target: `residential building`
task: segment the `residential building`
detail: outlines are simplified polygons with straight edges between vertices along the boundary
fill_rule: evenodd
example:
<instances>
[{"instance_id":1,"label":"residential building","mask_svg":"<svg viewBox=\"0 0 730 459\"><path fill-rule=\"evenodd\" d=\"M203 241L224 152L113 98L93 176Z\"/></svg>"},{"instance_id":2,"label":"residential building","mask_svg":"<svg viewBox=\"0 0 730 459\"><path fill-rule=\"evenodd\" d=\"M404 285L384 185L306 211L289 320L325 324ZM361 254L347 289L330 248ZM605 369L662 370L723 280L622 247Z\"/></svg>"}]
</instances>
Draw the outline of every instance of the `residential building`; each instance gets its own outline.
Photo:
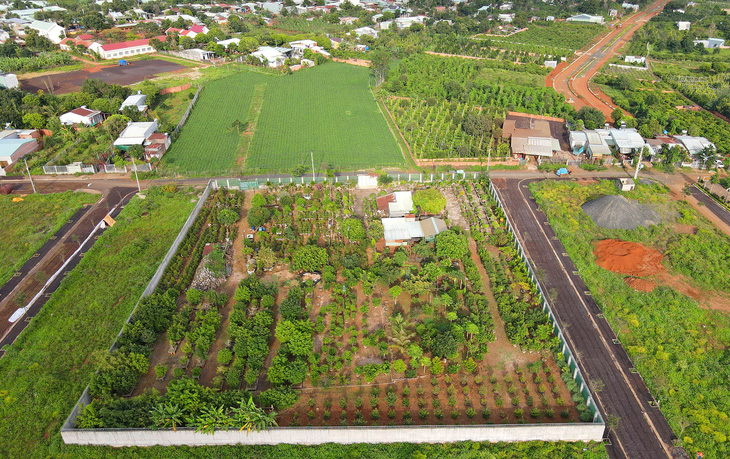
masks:
<instances>
[{"instance_id":1,"label":"residential building","mask_svg":"<svg viewBox=\"0 0 730 459\"><path fill-rule=\"evenodd\" d=\"M102 59L120 59L136 55L151 53L155 52L155 50L149 43L150 39L138 39L124 42L102 45L96 42L91 45L89 49L99 54ZM166 36L159 36L157 37L153 37L165 42Z\"/></svg>"},{"instance_id":2,"label":"residential building","mask_svg":"<svg viewBox=\"0 0 730 459\"><path fill-rule=\"evenodd\" d=\"M378 37L378 31L370 27L361 27L359 28L353 30L353 31L357 36L366 35L376 38Z\"/></svg>"},{"instance_id":3,"label":"residential building","mask_svg":"<svg viewBox=\"0 0 730 459\"><path fill-rule=\"evenodd\" d=\"M695 45L701 44L704 48L713 49L723 47L725 43L725 39L715 38L709 38L707 39L695 40L693 41Z\"/></svg>"},{"instance_id":4,"label":"residential building","mask_svg":"<svg viewBox=\"0 0 730 459\"><path fill-rule=\"evenodd\" d=\"M507 23L511 23L514 19L516 14L512 13L501 13L499 14L498 15L498 20L501 22Z\"/></svg>"},{"instance_id":5,"label":"residential building","mask_svg":"<svg viewBox=\"0 0 730 459\"><path fill-rule=\"evenodd\" d=\"M7 130L0 133L0 176L6 176L6 168L19 160L25 155L36 151L40 149L42 145L37 138L25 135L21 136L21 132L31 132L29 131Z\"/></svg>"},{"instance_id":6,"label":"residential building","mask_svg":"<svg viewBox=\"0 0 730 459\"><path fill-rule=\"evenodd\" d=\"M607 141L610 137L607 130L584 130L582 131L571 131L569 137L570 141L570 145L574 155L585 154L588 159L602 159L612 154Z\"/></svg>"},{"instance_id":7,"label":"residential building","mask_svg":"<svg viewBox=\"0 0 730 459\"><path fill-rule=\"evenodd\" d=\"M384 239L386 247L392 247L405 246L423 239L427 241L433 241L438 234L447 230L447 226L443 220L435 217L430 217L424 220L417 220L412 214L407 216L399 218L384 218L381 220L384 228Z\"/></svg>"},{"instance_id":8,"label":"residential building","mask_svg":"<svg viewBox=\"0 0 730 459\"><path fill-rule=\"evenodd\" d=\"M288 44L292 50L292 54L298 56L302 56L305 49L312 49L318 46L317 42L312 40L301 40L297 41L293 41Z\"/></svg>"},{"instance_id":9,"label":"residential building","mask_svg":"<svg viewBox=\"0 0 730 459\"><path fill-rule=\"evenodd\" d=\"M627 63L636 63L645 64L646 60L646 58L642 56L636 56L626 55L624 61Z\"/></svg>"},{"instance_id":10,"label":"residential building","mask_svg":"<svg viewBox=\"0 0 730 459\"><path fill-rule=\"evenodd\" d=\"M546 60L543 65L548 68L556 68L558 64L558 61L556 60Z\"/></svg>"},{"instance_id":11,"label":"residential building","mask_svg":"<svg viewBox=\"0 0 730 459\"><path fill-rule=\"evenodd\" d=\"M147 105L145 104L147 96L138 91L137 93L129 96L124 100L119 109L120 112L129 107L136 107L138 111L143 112L147 109Z\"/></svg>"},{"instance_id":12,"label":"residential building","mask_svg":"<svg viewBox=\"0 0 730 459\"><path fill-rule=\"evenodd\" d=\"M679 31L683 31L690 30L691 24L691 22L689 21L677 21L676 24L678 28Z\"/></svg>"},{"instance_id":13,"label":"residential building","mask_svg":"<svg viewBox=\"0 0 730 459\"><path fill-rule=\"evenodd\" d=\"M65 36L65 32L64 28L53 22L47 22L34 20L26 27L37 31L39 36L45 37L55 44L59 44Z\"/></svg>"},{"instance_id":14,"label":"residential building","mask_svg":"<svg viewBox=\"0 0 730 459\"><path fill-rule=\"evenodd\" d=\"M632 4L627 2L623 2L621 5L622 8L627 9L631 9L638 12L639 6L638 4Z\"/></svg>"},{"instance_id":15,"label":"residential building","mask_svg":"<svg viewBox=\"0 0 730 459\"><path fill-rule=\"evenodd\" d=\"M113 143L115 147L125 150L134 145L144 145L145 141L158 130L158 124L157 120L150 122L129 122L127 126Z\"/></svg>"},{"instance_id":16,"label":"residential building","mask_svg":"<svg viewBox=\"0 0 730 459\"><path fill-rule=\"evenodd\" d=\"M591 23L604 24L605 20L603 16L586 14L579 14L572 17L566 19L566 21L571 22L578 22Z\"/></svg>"},{"instance_id":17,"label":"residential building","mask_svg":"<svg viewBox=\"0 0 730 459\"><path fill-rule=\"evenodd\" d=\"M636 129L623 128L621 129L609 129L609 134L611 138L611 142L608 142L609 146L615 146L620 154L628 155L639 151L646 146L646 143Z\"/></svg>"},{"instance_id":18,"label":"residential building","mask_svg":"<svg viewBox=\"0 0 730 459\"><path fill-rule=\"evenodd\" d=\"M402 217L408 214L413 213L415 209L412 198L412 193L409 191L395 191L395 192L379 197L376 200L377 209L379 214L394 218Z\"/></svg>"},{"instance_id":19,"label":"residential building","mask_svg":"<svg viewBox=\"0 0 730 459\"><path fill-rule=\"evenodd\" d=\"M153 159L161 159L171 144L171 140L169 134L165 133L155 133L150 135L144 143L145 149L144 155L147 162L151 161Z\"/></svg>"},{"instance_id":20,"label":"residential building","mask_svg":"<svg viewBox=\"0 0 730 459\"><path fill-rule=\"evenodd\" d=\"M283 66L291 50L292 49L265 46L263 46L258 48L258 50L250 54L259 59L263 63L273 68Z\"/></svg>"},{"instance_id":21,"label":"residential building","mask_svg":"<svg viewBox=\"0 0 730 459\"><path fill-rule=\"evenodd\" d=\"M715 144L711 142L707 139L703 137L698 137L683 135L673 137L688 151L688 153L692 156L707 148L711 149L716 150Z\"/></svg>"},{"instance_id":22,"label":"residential building","mask_svg":"<svg viewBox=\"0 0 730 459\"><path fill-rule=\"evenodd\" d=\"M559 140L552 135L550 121L543 117L513 112L509 112L503 124L503 139L509 139L513 156L518 157L525 157L529 156L542 157L552 157L554 152L561 150Z\"/></svg>"},{"instance_id":23,"label":"residential building","mask_svg":"<svg viewBox=\"0 0 730 459\"><path fill-rule=\"evenodd\" d=\"M19 87L19 83L16 74L10 73L0 73L0 87L11 89Z\"/></svg>"},{"instance_id":24,"label":"residential building","mask_svg":"<svg viewBox=\"0 0 730 459\"><path fill-rule=\"evenodd\" d=\"M100 111L86 108L86 106L82 106L61 115L59 118L63 125L77 125L82 124L88 126L93 126L102 123L104 118L102 113Z\"/></svg>"}]
</instances>

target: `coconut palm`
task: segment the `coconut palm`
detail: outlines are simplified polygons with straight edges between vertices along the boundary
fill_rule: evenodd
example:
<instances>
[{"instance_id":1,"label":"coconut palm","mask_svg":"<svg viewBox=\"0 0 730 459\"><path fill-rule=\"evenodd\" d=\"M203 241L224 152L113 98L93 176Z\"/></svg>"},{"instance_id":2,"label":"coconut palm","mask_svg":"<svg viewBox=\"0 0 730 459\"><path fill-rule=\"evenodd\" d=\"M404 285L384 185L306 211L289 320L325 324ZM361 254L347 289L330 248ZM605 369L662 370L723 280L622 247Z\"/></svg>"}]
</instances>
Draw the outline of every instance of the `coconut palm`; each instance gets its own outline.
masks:
<instances>
[{"instance_id":1,"label":"coconut palm","mask_svg":"<svg viewBox=\"0 0 730 459\"><path fill-rule=\"evenodd\" d=\"M408 330L405 321L401 313L396 313L391 320L391 335L390 340L394 343L395 347L403 351L405 350L415 336L415 333Z\"/></svg>"}]
</instances>

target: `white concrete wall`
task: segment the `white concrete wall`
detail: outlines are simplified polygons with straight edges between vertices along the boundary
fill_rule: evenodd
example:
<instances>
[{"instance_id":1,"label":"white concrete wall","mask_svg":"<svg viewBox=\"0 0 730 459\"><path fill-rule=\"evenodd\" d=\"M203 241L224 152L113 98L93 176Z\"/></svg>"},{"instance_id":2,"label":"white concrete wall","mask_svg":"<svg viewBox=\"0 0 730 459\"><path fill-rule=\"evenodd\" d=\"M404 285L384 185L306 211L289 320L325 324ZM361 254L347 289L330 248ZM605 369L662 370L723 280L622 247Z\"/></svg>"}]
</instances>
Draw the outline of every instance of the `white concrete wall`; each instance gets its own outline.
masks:
<instances>
[{"instance_id":1,"label":"white concrete wall","mask_svg":"<svg viewBox=\"0 0 730 459\"><path fill-rule=\"evenodd\" d=\"M166 430L105 429L93 430L62 430L61 434L65 444L104 445L118 447L164 445L162 446L184 445L197 446L235 444L257 445L286 444L316 445L326 443L350 444L355 443L438 443L464 441L513 442L522 441L601 441L604 431L603 423L587 424L547 424L513 425L368 427L341 427L319 428L311 427L289 428L276 428L261 432L218 431L211 435L196 432L190 429Z\"/></svg>"}]
</instances>

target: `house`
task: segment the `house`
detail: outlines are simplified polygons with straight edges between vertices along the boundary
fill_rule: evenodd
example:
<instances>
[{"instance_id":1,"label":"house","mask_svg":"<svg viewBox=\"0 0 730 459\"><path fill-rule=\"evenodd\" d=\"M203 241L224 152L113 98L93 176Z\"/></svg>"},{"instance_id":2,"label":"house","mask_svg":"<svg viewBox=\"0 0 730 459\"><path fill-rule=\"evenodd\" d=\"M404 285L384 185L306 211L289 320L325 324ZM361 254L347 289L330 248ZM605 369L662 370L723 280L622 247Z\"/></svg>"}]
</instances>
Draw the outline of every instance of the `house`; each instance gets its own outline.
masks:
<instances>
[{"instance_id":1,"label":"house","mask_svg":"<svg viewBox=\"0 0 730 459\"><path fill-rule=\"evenodd\" d=\"M224 48L229 49L232 45L236 47L240 44L240 38L232 38L225 40L217 41L217 44L224 46Z\"/></svg>"},{"instance_id":2,"label":"house","mask_svg":"<svg viewBox=\"0 0 730 459\"><path fill-rule=\"evenodd\" d=\"M0 73L0 87L11 89L19 87L19 83L16 74L10 73Z\"/></svg>"},{"instance_id":3,"label":"house","mask_svg":"<svg viewBox=\"0 0 730 459\"><path fill-rule=\"evenodd\" d=\"M674 136L674 139L680 142L680 143L688 152L691 156L695 156L698 153L707 148L711 149L716 150L715 144L711 142L707 139L703 137L696 137L684 135Z\"/></svg>"},{"instance_id":4,"label":"house","mask_svg":"<svg viewBox=\"0 0 730 459\"><path fill-rule=\"evenodd\" d=\"M376 200L377 209L379 214L394 218L402 217L413 212L414 208L412 197L412 193L409 191L395 191L395 192L379 197Z\"/></svg>"},{"instance_id":5,"label":"house","mask_svg":"<svg viewBox=\"0 0 730 459\"><path fill-rule=\"evenodd\" d=\"M169 147L171 142L169 134L165 133L155 133L150 135L144 143L145 149L144 156L146 161L150 161L154 158L159 159L163 156Z\"/></svg>"},{"instance_id":6,"label":"house","mask_svg":"<svg viewBox=\"0 0 730 459\"><path fill-rule=\"evenodd\" d=\"M625 63L634 63L645 64L646 60L646 58L642 56L634 56L628 55L624 58Z\"/></svg>"},{"instance_id":7,"label":"house","mask_svg":"<svg viewBox=\"0 0 730 459\"><path fill-rule=\"evenodd\" d=\"M276 15L280 14L283 8L283 3L279 2L280 3L274 2L264 2L259 4L260 8L273 14Z\"/></svg>"},{"instance_id":8,"label":"house","mask_svg":"<svg viewBox=\"0 0 730 459\"><path fill-rule=\"evenodd\" d=\"M678 28L679 31L683 31L690 30L691 24L691 22L689 21L677 21L676 24Z\"/></svg>"},{"instance_id":9,"label":"house","mask_svg":"<svg viewBox=\"0 0 730 459\"><path fill-rule=\"evenodd\" d=\"M512 10L513 8L513 3L511 2L506 2L499 6L499 8L501 11L505 11Z\"/></svg>"},{"instance_id":10,"label":"house","mask_svg":"<svg viewBox=\"0 0 730 459\"><path fill-rule=\"evenodd\" d=\"M405 246L411 243L424 239L427 241L433 241L438 234L447 230L445 222L441 219L434 217L430 217L424 220L417 221L412 214L399 218L384 218L381 220L383 225L385 245L389 247Z\"/></svg>"},{"instance_id":11,"label":"house","mask_svg":"<svg viewBox=\"0 0 730 459\"><path fill-rule=\"evenodd\" d=\"M155 50L149 43L151 39L142 39L103 45L96 42L91 45L89 49L99 54L102 59L118 59L131 56L155 52ZM160 41L165 41L166 36L155 37Z\"/></svg>"},{"instance_id":12,"label":"house","mask_svg":"<svg viewBox=\"0 0 730 459\"><path fill-rule=\"evenodd\" d=\"M71 45L76 46L74 47L82 46L88 49L93 43L93 42L88 39L81 38L85 36L91 37L88 35L81 35L74 38L64 38L60 43L60 48L65 51L71 51Z\"/></svg>"},{"instance_id":13,"label":"house","mask_svg":"<svg viewBox=\"0 0 730 459\"><path fill-rule=\"evenodd\" d=\"M259 59L263 63L272 68L283 66L287 58L287 55L292 49L263 46L258 48L258 50L250 54Z\"/></svg>"},{"instance_id":14,"label":"house","mask_svg":"<svg viewBox=\"0 0 730 459\"><path fill-rule=\"evenodd\" d=\"M636 129L631 129L624 128L620 129L609 129L609 134L612 141L608 142L609 146L616 146L618 152L625 155L634 153L643 149L646 145L646 143Z\"/></svg>"},{"instance_id":15,"label":"house","mask_svg":"<svg viewBox=\"0 0 730 459\"><path fill-rule=\"evenodd\" d=\"M297 41L293 41L288 44L292 48L292 53L297 56L302 56L305 49L312 49L317 47L317 42L312 40L299 40Z\"/></svg>"},{"instance_id":16,"label":"house","mask_svg":"<svg viewBox=\"0 0 730 459\"><path fill-rule=\"evenodd\" d=\"M4 43L10 38L10 34L6 31L4 30L0 30L0 43Z\"/></svg>"},{"instance_id":17,"label":"house","mask_svg":"<svg viewBox=\"0 0 730 459\"><path fill-rule=\"evenodd\" d=\"M61 40L65 37L65 32L64 28L53 22L48 22L33 20L27 27L37 31L39 36L45 37L55 44L60 44Z\"/></svg>"},{"instance_id":18,"label":"house","mask_svg":"<svg viewBox=\"0 0 730 459\"><path fill-rule=\"evenodd\" d=\"M596 23L599 24L604 24L605 20L603 16L586 14L579 14L572 17L566 19L566 21L571 22Z\"/></svg>"},{"instance_id":19,"label":"house","mask_svg":"<svg viewBox=\"0 0 730 459\"><path fill-rule=\"evenodd\" d=\"M602 133L597 130L584 130L582 131L571 131L569 136L570 142L570 146L574 155L585 154L588 159L601 159L611 155L611 151L606 140L609 136L607 131Z\"/></svg>"},{"instance_id":20,"label":"house","mask_svg":"<svg viewBox=\"0 0 730 459\"><path fill-rule=\"evenodd\" d=\"M626 177L627 178L620 178L616 179L616 185L619 191L627 192L628 191L633 191L635 187L634 179L630 178Z\"/></svg>"},{"instance_id":21,"label":"house","mask_svg":"<svg viewBox=\"0 0 730 459\"><path fill-rule=\"evenodd\" d=\"M659 135L652 139L648 139L646 142L650 149L650 154L653 160L656 155L660 153L665 146L669 148L676 146L685 151L685 148L679 141L672 137L667 135Z\"/></svg>"},{"instance_id":22,"label":"house","mask_svg":"<svg viewBox=\"0 0 730 459\"><path fill-rule=\"evenodd\" d=\"M184 49L179 53L184 57L192 60L203 61L209 61L215 57L215 52L197 48L193 48L189 49Z\"/></svg>"},{"instance_id":23,"label":"house","mask_svg":"<svg viewBox=\"0 0 730 459\"><path fill-rule=\"evenodd\" d=\"M378 31L370 27L359 27L361 28L354 29L353 32L358 36L367 35L377 39L378 36Z\"/></svg>"},{"instance_id":24,"label":"house","mask_svg":"<svg viewBox=\"0 0 730 459\"><path fill-rule=\"evenodd\" d=\"M548 68L556 68L558 64L558 61L556 60L546 60L543 65Z\"/></svg>"},{"instance_id":25,"label":"house","mask_svg":"<svg viewBox=\"0 0 730 459\"><path fill-rule=\"evenodd\" d=\"M114 141L113 145L116 147L126 151L130 147L134 145L144 145L145 141L158 130L158 124L157 120L150 122L129 122L126 128L121 133L118 138Z\"/></svg>"},{"instance_id":26,"label":"house","mask_svg":"<svg viewBox=\"0 0 730 459\"><path fill-rule=\"evenodd\" d=\"M614 9L610 9L609 12L609 16L612 18L616 18L618 14L618 10Z\"/></svg>"},{"instance_id":27,"label":"house","mask_svg":"<svg viewBox=\"0 0 730 459\"><path fill-rule=\"evenodd\" d=\"M695 40L692 42L696 45L701 44L705 48L709 49L713 49L723 47L725 43L725 39L715 38L709 38L707 39L699 40Z\"/></svg>"},{"instance_id":28,"label":"house","mask_svg":"<svg viewBox=\"0 0 730 459\"><path fill-rule=\"evenodd\" d=\"M423 24L428 17L424 15L417 15L419 16L405 17L399 17L394 20L397 26L402 29L407 28L414 24Z\"/></svg>"},{"instance_id":29,"label":"house","mask_svg":"<svg viewBox=\"0 0 730 459\"><path fill-rule=\"evenodd\" d=\"M206 34L210 31L206 26L202 25L193 25L188 29L179 31L179 36L186 36L194 39L198 34Z\"/></svg>"},{"instance_id":30,"label":"house","mask_svg":"<svg viewBox=\"0 0 730 459\"><path fill-rule=\"evenodd\" d=\"M6 168L19 160L25 155L36 151L40 149L42 144L36 138L30 137L21 137L18 133L23 131L17 131L0 138L0 176L6 176ZM3 134L7 132L3 130Z\"/></svg>"},{"instance_id":31,"label":"house","mask_svg":"<svg viewBox=\"0 0 730 459\"><path fill-rule=\"evenodd\" d=\"M61 115L59 119L63 125L75 125L82 124L88 126L93 126L102 123L104 119L103 115L100 111L86 108L86 106L82 106Z\"/></svg>"},{"instance_id":32,"label":"house","mask_svg":"<svg viewBox=\"0 0 730 459\"><path fill-rule=\"evenodd\" d=\"M359 20L359 18L355 17L343 17L341 18L340 19L340 24L348 25L352 25L353 24Z\"/></svg>"},{"instance_id":33,"label":"house","mask_svg":"<svg viewBox=\"0 0 730 459\"><path fill-rule=\"evenodd\" d=\"M507 23L511 23L514 19L516 14L512 13L500 13L502 14L498 14L498 20L501 22Z\"/></svg>"},{"instance_id":34,"label":"house","mask_svg":"<svg viewBox=\"0 0 730 459\"><path fill-rule=\"evenodd\" d=\"M638 11L639 7L639 5L637 4L632 4L627 2L623 2L621 5L622 8L627 9L633 9L634 11Z\"/></svg>"},{"instance_id":35,"label":"house","mask_svg":"<svg viewBox=\"0 0 730 459\"><path fill-rule=\"evenodd\" d=\"M554 138L551 132L551 126L549 121L536 116L513 112L509 112L503 124L503 139L510 139L512 154L517 157L535 156L538 157L552 157L554 151L560 151L560 144L558 139Z\"/></svg>"},{"instance_id":36,"label":"house","mask_svg":"<svg viewBox=\"0 0 730 459\"><path fill-rule=\"evenodd\" d=\"M378 185L378 174L370 174L368 175L358 175L357 189L377 189Z\"/></svg>"},{"instance_id":37,"label":"house","mask_svg":"<svg viewBox=\"0 0 730 459\"><path fill-rule=\"evenodd\" d=\"M549 22L553 22L555 21L555 17L553 16L546 16L546 19L545 20Z\"/></svg>"},{"instance_id":38,"label":"house","mask_svg":"<svg viewBox=\"0 0 730 459\"><path fill-rule=\"evenodd\" d=\"M136 107L138 111L143 112L147 109L147 105L145 104L147 96L138 91L137 94L133 94L129 96L124 100L119 109L120 112L124 110L127 107Z\"/></svg>"}]
</instances>

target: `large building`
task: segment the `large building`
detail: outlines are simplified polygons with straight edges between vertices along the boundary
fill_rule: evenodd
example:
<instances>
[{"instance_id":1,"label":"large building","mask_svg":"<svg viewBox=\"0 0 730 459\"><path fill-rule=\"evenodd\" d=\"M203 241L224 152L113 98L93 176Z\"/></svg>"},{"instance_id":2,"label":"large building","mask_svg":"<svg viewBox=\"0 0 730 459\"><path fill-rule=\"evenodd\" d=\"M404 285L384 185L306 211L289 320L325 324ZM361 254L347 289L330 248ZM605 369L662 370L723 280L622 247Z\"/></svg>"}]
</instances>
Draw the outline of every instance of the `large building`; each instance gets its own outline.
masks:
<instances>
[{"instance_id":1,"label":"large building","mask_svg":"<svg viewBox=\"0 0 730 459\"><path fill-rule=\"evenodd\" d=\"M552 157L555 152L561 150L559 139L555 137L551 128L551 122L563 126L564 120L514 112L509 112L503 124L503 139L510 140L512 154L516 157L523 157L532 156L540 158L547 158Z\"/></svg>"},{"instance_id":2,"label":"large building","mask_svg":"<svg viewBox=\"0 0 730 459\"><path fill-rule=\"evenodd\" d=\"M36 31L40 37L45 37L55 44L60 44L65 37L65 32L64 28L53 22L48 22L33 20L27 27Z\"/></svg>"},{"instance_id":3,"label":"large building","mask_svg":"<svg viewBox=\"0 0 730 459\"><path fill-rule=\"evenodd\" d=\"M131 56L155 52L155 50L149 43L150 39L140 39L129 41L102 45L98 43L94 43L88 48L91 50L99 54L102 59L123 59ZM161 41L165 41L166 36L154 37Z\"/></svg>"},{"instance_id":4,"label":"large building","mask_svg":"<svg viewBox=\"0 0 730 459\"><path fill-rule=\"evenodd\" d=\"M572 17L566 19L566 21L571 22L576 22L593 23L602 24L606 21L603 16L594 15L586 14L579 14Z\"/></svg>"},{"instance_id":5,"label":"large building","mask_svg":"<svg viewBox=\"0 0 730 459\"><path fill-rule=\"evenodd\" d=\"M6 129L0 133L0 176L6 176L5 168L15 163L27 154L34 152L41 148L42 144L39 140L41 136L39 131L35 130L24 130Z\"/></svg>"}]
</instances>

